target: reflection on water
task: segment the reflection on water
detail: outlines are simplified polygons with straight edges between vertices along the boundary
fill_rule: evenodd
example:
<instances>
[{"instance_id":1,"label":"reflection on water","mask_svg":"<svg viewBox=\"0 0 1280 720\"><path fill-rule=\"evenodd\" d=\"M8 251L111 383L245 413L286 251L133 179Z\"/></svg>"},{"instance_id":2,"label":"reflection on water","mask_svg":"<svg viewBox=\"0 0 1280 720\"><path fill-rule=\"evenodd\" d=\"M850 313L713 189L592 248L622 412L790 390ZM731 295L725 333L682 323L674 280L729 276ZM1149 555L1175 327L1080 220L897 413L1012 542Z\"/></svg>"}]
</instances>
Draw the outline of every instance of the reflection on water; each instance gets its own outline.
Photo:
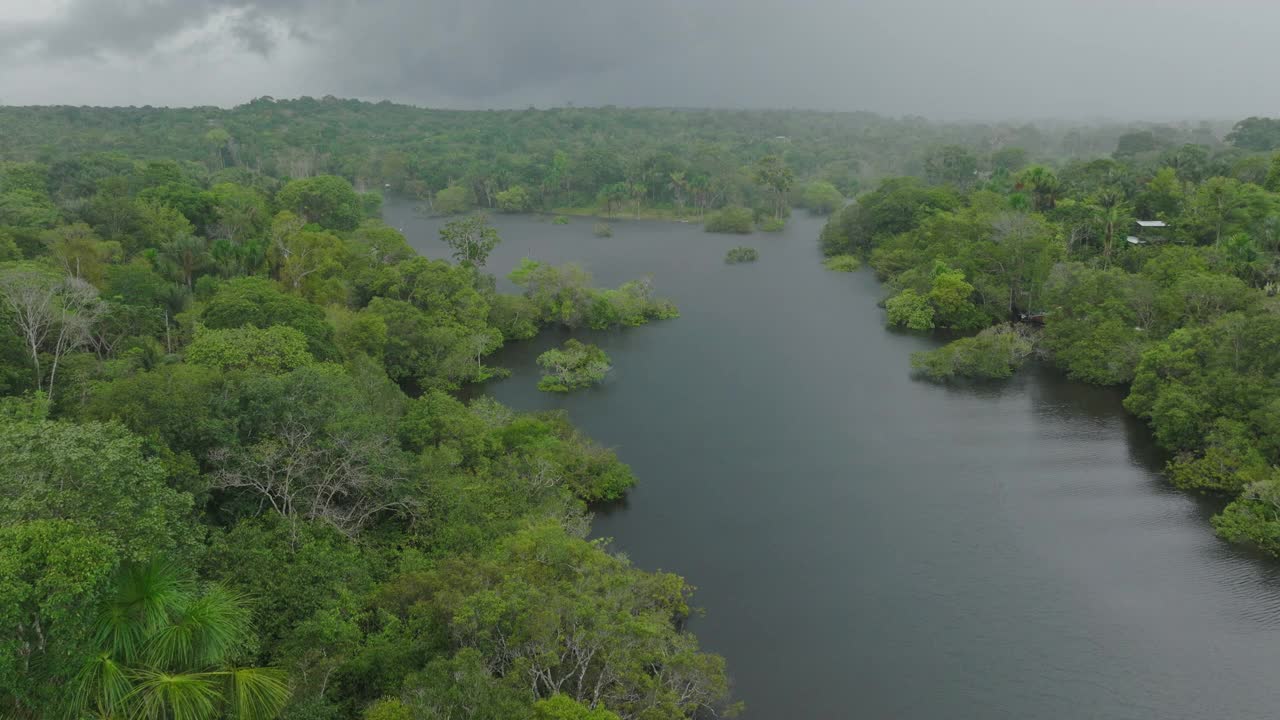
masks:
<instances>
[{"instance_id":1,"label":"reflection on water","mask_svg":"<svg viewBox=\"0 0 1280 720\"><path fill-rule=\"evenodd\" d=\"M616 371L599 387L565 396L537 392L536 355L565 338L556 332L504 349L495 362L515 371L484 390L518 409L558 408L633 466L641 483L625 502L599 512L595 528L642 567L680 572L699 588L697 601L708 613L691 624L707 648L726 655L748 718L1262 718L1280 709L1280 687L1272 679L1280 626L1280 576L1276 564L1217 540L1208 524L1216 502L1172 490L1159 475L1165 459L1140 422L1122 413L1122 391L1075 384L1047 368L1031 367L1009 382L942 387L911 379L907 358L937 341L883 329L882 290L869 273L841 274L821 269L814 240L822 222L798 215L780 236L724 237L674 223L614 222L613 238L593 238L589 219L558 226L521 216L493 218L504 239L488 269L503 275L524 256L556 262L579 261L609 286L647 273L681 306L682 318L626 331L585 334L611 354ZM437 226L392 203L385 212L422 252L442 257ZM725 266L723 252L739 243L756 246L762 257L753 265Z\"/></svg>"}]
</instances>

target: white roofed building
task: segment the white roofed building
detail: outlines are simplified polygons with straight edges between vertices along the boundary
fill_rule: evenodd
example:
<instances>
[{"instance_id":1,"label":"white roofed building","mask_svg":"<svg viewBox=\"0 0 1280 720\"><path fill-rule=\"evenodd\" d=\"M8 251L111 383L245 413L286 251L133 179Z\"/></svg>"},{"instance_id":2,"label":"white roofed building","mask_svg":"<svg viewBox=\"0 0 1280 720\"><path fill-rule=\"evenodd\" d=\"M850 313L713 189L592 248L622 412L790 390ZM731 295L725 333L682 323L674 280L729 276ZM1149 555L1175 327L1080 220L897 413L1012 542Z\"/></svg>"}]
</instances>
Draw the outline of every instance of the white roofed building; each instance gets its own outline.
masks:
<instances>
[{"instance_id":1,"label":"white roofed building","mask_svg":"<svg viewBox=\"0 0 1280 720\"><path fill-rule=\"evenodd\" d=\"M1164 241L1163 229L1168 227L1165 222L1158 220L1137 220L1131 233L1125 240L1131 245L1143 245L1151 243Z\"/></svg>"}]
</instances>

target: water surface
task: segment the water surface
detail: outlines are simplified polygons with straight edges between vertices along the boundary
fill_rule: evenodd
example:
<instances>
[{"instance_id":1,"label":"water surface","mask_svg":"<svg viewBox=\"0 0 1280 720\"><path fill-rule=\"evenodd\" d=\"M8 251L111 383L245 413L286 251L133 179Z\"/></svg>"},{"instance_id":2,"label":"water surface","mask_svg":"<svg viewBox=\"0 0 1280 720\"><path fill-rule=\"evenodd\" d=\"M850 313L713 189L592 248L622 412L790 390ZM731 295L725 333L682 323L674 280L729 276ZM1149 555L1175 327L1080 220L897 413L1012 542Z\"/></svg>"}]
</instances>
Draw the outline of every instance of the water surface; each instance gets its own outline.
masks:
<instances>
[{"instance_id":1,"label":"water surface","mask_svg":"<svg viewBox=\"0 0 1280 720\"><path fill-rule=\"evenodd\" d=\"M1141 425L1124 414L1116 391L1071 383L1049 370L1030 370L1007 384L956 389L911 380L908 356L933 341L886 330L876 302L884 292L869 273L828 273L819 264L815 240L822 221L796 215L782 235L717 236L680 223L613 221L614 237L596 239L586 218L562 227L534 217L493 217L503 239L488 268L503 276L524 256L554 262L579 261L606 285L648 274L680 306L682 318L624 331L584 334L611 354L616 368L605 385L568 396L539 393L535 357L565 336L552 333L502 351L497 360L515 373L487 390L517 409L565 408L576 425L617 450L641 481L624 505L598 515L594 530L643 568L676 571L698 587L696 601L707 613L692 623L705 648L725 655L748 720L800 718L1116 718L1184 720L1273 717L1280 709L1280 573L1276 565L1216 540L1207 521L1214 508L1168 487L1157 473L1163 461ZM441 221L416 218L409 206L391 203L385 214L427 256L446 255L436 233ZM723 253L738 243L756 246L762 257L754 264L725 266Z\"/></svg>"}]
</instances>

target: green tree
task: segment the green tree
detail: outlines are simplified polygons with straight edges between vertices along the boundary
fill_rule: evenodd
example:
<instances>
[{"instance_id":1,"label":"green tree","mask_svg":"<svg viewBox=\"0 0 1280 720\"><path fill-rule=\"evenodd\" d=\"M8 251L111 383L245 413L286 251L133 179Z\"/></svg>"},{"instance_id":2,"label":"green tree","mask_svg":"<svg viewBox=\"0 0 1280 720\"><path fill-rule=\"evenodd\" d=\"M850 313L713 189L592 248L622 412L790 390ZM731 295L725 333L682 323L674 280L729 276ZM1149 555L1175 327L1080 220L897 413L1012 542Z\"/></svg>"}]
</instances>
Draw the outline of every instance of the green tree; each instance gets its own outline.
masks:
<instances>
[{"instance_id":1,"label":"green tree","mask_svg":"<svg viewBox=\"0 0 1280 720\"><path fill-rule=\"evenodd\" d=\"M802 201L805 207L815 214L829 214L834 212L844 205L844 198L836 187L832 183L821 181L813 181L806 185L802 195Z\"/></svg>"},{"instance_id":2,"label":"green tree","mask_svg":"<svg viewBox=\"0 0 1280 720\"><path fill-rule=\"evenodd\" d=\"M754 171L755 180L767 189L772 194L774 218L782 217L787 208L788 196L795 179L793 170L787 166L782 158L776 155L766 155L757 162Z\"/></svg>"},{"instance_id":3,"label":"green tree","mask_svg":"<svg viewBox=\"0 0 1280 720\"><path fill-rule=\"evenodd\" d=\"M229 391L227 379L221 370L185 363L160 364L153 369L95 384L79 413L83 420L119 421L132 432L143 437L158 438L174 453L186 453L192 463L205 459L214 448L233 443L236 435L236 419L220 401ZM201 479L199 488L202 492L206 483Z\"/></svg>"},{"instance_id":4,"label":"green tree","mask_svg":"<svg viewBox=\"0 0 1280 720\"><path fill-rule=\"evenodd\" d=\"M949 268L940 263L935 266L927 299L933 310L933 322L936 326L960 329L974 329L984 323L985 319L972 301L974 286L966 281L963 271Z\"/></svg>"},{"instance_id":5,"label":"green tree","mask_svg":"<svg viewBox=\"0 0 1280 720\"><path fill-rule=\"evenodd\" d=\"M703 226L706 232L719 233L750 234L754 227L754 218L750 209L737 206L732 206L724 208L717 212L707 216Z\"/></svg>"},{"instance_id":6,"label":"green tree","mask_svg":"<svg viewBox=\"0 0 1280 720\"><path fill-rule=\"evenodd\" d=\"M1054 362L1072 377L1099 384L1121 384L1131 379L1149 337L1143 326L1151 323L1150 313L1143 313L1154 292L1146 279L1131 275L1118 268L1099 270L1076 263L1064 263L1055 267L1044 287L1046 306L1054 309L1046 319L1043 344L1052 354Z\"/></svg>"},{"instance_id":7,"label":"green tree","mask_svg":"<svg viewBox=\"0 0 1280 720\"><path fill-rule=\"evenodd\" d=\"M190 222L196 232L204 235L215 218L214 201L209 193L185 182L173 182L159 186L146 188L138 194L138 199L145 203L152 203L170 207L179 212Z\"/></svg>"},{"instance_id":8,"label":"green tree","mask_svg":"<svg viewBox=\"0 0 1280 720\"><path fill-rule=\"evenodd\" d=\"M59 221L59 212L47 194L24 189L16 189L0 192L0 226L7 226L30 229L45 229L53 227Z\"/></svg>"},{"instance_id":9,"label":"green tree","mask_svg":"<svg viewBox=\"0 0 1280 720\"><path fill-rule=\"evenodd\" d=\"M333 328L326 319L324 311L302 298L282 292L274 283L262 277L245 277L231 280L219 286L218 290L203 307L200 316L202 323L209 329L228 329L249 326L265 329L275 325L290 326L306 335L308 350L319 359L330 359L337 355L333 340Z\"/></svg>"},{"instance_id":10,"label":"green tree","mask_svg":"<svg viewBox=\"0 0 1280 720\"><path fill-rule=\"evenodd\" d=\"M274 275L284 286L302 294L314 301L333 302L345 300L345 290L340 279L347 260L347 248L340 238L330 233L299 229L277 222L273 231L273 241L267 256Z\"/></svg>"},{"instance_id":11,"label":"green tree","mask_svg":"<svg viewBox=\"0 0 1280 720\"><path fill-rule=\"evenodd\" d=\"M7 524L40 520L63 520L94 528L99 537L123 557L142 560L187 547L194 539L189 521L192 504L191 495L168 488L166 467L157 459L146 454L144 440L114 423L74 423L26 420L0 422L0 521Z\"/></svg>"},{"instance_id":12,"label":"green tree","mask_svg":"<svg viewBox=\"0 0 1280 720\"><path fill-rule=\"evenodd\" d=\"M278 193L276 199L280 207L324 228L345 231L354 230L363 218L363 211L359 196L347 180L333 175L321 175L313 177L291 181Z\"/></svg>"},{"instance_id":13,"label":"green tree","mask_svg":"<svg viewBox=\"0 0 1280 720\"><path fill-rule=\"evenodd\" d=\"M1033 210L1042 212L1054 209L1061 186L1058 176L1051 170L1041 165L1036 165L1027 168L1018 175L1016 186L1030 190Z\"/></svg>"},{"instance_id":14,"label":"green tree","mask_svg":"<svg viewBox=\"0 0 1280 720\"><path fill-rule=\"evenodd\" d=\"M911 289L907 289L888 299L885 304L890 324L900 326L919 331L929 330L934 327L934 311L927 298Z\"/></svg>"},{"instance_id":15,"label":"green tree","mask_svg":"<svg viewBox=\"0 0 1280 720\"><path fill-rule=\"evenodd\" d=\"M597 199L600 204L604 206L605 216L612 216L615 208L623 204L629 196L629 190L626 183L613 183L600 188Z\"/></svg>"},{"instance_id":16,"label":"green tree","mask_svg":"<svg viewBox=\"0 0 1280 720\"><path fill-rule=\"evenodd\" d=\"M1010 377L1034 351L1034 342L1012 325L1001 325L985 329L975 336L954 341L939 349L914 353L911 357L911 367L932 380L945 381L958 377L988 379L1002 379Z\"/></svg>"},{"instance_id":17,"label":"green tree","mask_svg":"<svg viewBox=\"0 0 1280 720\"><path fill-rule=\"evenodd\" d=\"M120 554L105 535L88 525L53 518L0 524L0 629L0 702L13 718L59 717L70 712L66 688L78 673L85 658L92 656L95 630L92 620L96 609L109 588Z\"/></svg>"},{"instance_id":18,"label":"green tree","mask_svg":"<svg viewBox=\"0 0 1280 720\"><path fill-rule=\"evenodd\" d=\"M1025 167L1028 161L1028 153L1026 149L1014 146L1000 148L991 154L991 165L994 171L1009 174L1013 174Z\"/></svg>"},{"instance_id":19,"label":"green tree","mask_svg":"<svg viewBox=\"0 0 1280 720\"><path fill-rule=\"evenodd\" d=\"M454 260L464 266L478 269L484 266L490 253L502 241L496 229L489 225L484 215L474 215L467 218L450 222L439 230L441 240L451 248Z\"/></svg>"},{"instance_id":20,"label":"green tree","mask_svg":"<svg viewBox=\"0 0 1280 720\"><path fill-rule=\"evenodd\" d=\"M1269 213L1275 202L1256 186L1243 183L1231 178L1213 177L1201 184L1192 198L1190 209L1194 229L1201 240L1217 245L1227 236L1235 232L1247 231Z\"/></svg>"},{"instance_id":21,"label":"green tree","mask_svg":"<svg viewBox=\"0 0 1280 720\"><path fill-rule=\"evenodd\" d=\"M176 282L183 284L190 290L194 287L194 282L197 276L210 265L212 258L209 252L209 244L205 238L190 234L185 234L174 238L159 248L159 258L161 265L167 269Z\"/></svg>"},{"instance_id":22,"label":"green tree","mask_svg":"<svg viewBox=\"0 0 1280 720\"><path fill-rule=\"evenodd\" d=\"M567 392L597 384L603 380L611 368L610 360L607 354L597 346L582 343L575 339L569 339L559 348L554 348L543 353L536 360L545 373L538 385L538 389L551 392Z\"/></svg>"},{"instance_id":23,"label":"green tree","mask_svg":"<svg viewBox=\"0 0 1280 720\"><path fill-rule=\"evenodd\" d=\"M267 328L248 326L238 328L210 329L198 325L193 342L186 349L186 360L193 364L222 370L249 369L270 373L286 372L314 363L314 358L308 350L306 336L295 328L283 325L274 325Z\"/></svg>"},{"instance_id":24,"label":"green tree","mask_svg":"<svg viewBox=\"0 0 1280 720\"><path fill-rule=\"evenodd\" d=\"M1103 227L1103 255L1104 263L1109 262L1113 254L1116 237L1131 221L1132 209L1125 201L1123 194L1116 188L1107 188L1097 193L1092 199L1092 203L1096 209L1099 224Z\"/></svg>"},{"instance_id":25,"label":"green tree","mask_svg":"<svg viewBox=\"0 0 1280 720\"><path fill-rule=\"evenodd\" d=\"M1158 219L1170 222L1180 217L1186 201L1184 188L1175 169L1171 167L1166 167L1159 170L1148 183L1144 191L1137 198L1136 212L1146 219Z\"/></svg>"},{"instance_id":26,"label":"green tree","mask_svg":"<svg viewBox=\"0 0 1280 720\"><path fill-rule=\"evenodd\" d=\"M1239 148L1255 151L1269 151L1280 148L1280 120L1270 118L1250 117L1236 123L1232 130L1226 137L1226 141Z\"/></svg>"},{"instance_id":27,"label":"green tree","mask_svg":"<svg viewBox=\"0 0 1280 720\"><path fill-rule=\"evenodd\" d=\"M969 186L974 182L977 169L977 160L967 148L957 145L946 145L931 149L925 154L924 162L926 179L933 184L946 184L961 187Z\"/></svg>"},{"instance_id":28,"label":"green tree","mask_svg":"<svg viewBox=\"0 0 1280 720\"><path fill-rule=\"evenodd\" d=\"M892 178L885 181L875 190L859 197L857 202L844 208L832 216L823 229L820 239L823 251L826 255L843 254L866 254L881 239L909 231L934 212L953 209L961 203L959 199L950 189L926 187L916 178Z\"/></svg>"},{"instance_id":29,"label":"green tree","mask_svg":"<svg viewBox=\"0 0 1280 720\"><path fill-rule=\"evenodd\" d=\"M101 285L106 265L114 260L118 260L121 254L121 249L118 243L101 241L90 227L82 222L69 225L65 225L42 233L41 238L51 256L60 266L67 276L85 280L96 285Z\"/></svg>"},{"instance_id":30,"label":"green tree","mask_svg":"<svg viewBox=\"0 0 1280 720\"><path fill-rule=\"evenodd\" d=\"M1146 153L1154 152L1160 148L1160 143L1151 131L1145 130L1124 133L1118 138L1116 150L1113 154L1115 158L1124 158Z\"/></svg>"},{"instance_id":31,"label":"green tree","mask_svg":"<svg viewBox=\"0 0 1280 720\"><path fill-rule=\"evenodd\" d=\"M150 720L209 720L229 716L251 720L269 720L277 715L290 696L283 674L276 669L244 666L239 663L253 639L247 602L216 585L197 587L169 565L155 562L125 567L100 612L97 635L99 653L85 664L72 690L77 711L103 717L135 717Z\"/></svg>"},{"instance_id":32,"label":"green tree","mask_svg":"<svg viewBox=\"0 0 1280 720\"><path fill-rule=\"evenodd\" d=\"M466 213L472 205L471 193L463 186L451 185L436 193L432 206L433 211L440 215L449 215Z\"/></svg>"},{"instance_id":33,"label":"green tree","mask_svg":"<svg viewBox=\"0 0 1280 720\"><path fill-rule=\"evenodd\" d=\"M263 235L269 225L270 217L267 199L256 189L233 183L226 182L216 184L209 189L216 220L210 228L210 235L233 242L240 242Z\"/></svg>"},{"instance_id":34,"label":"green tree","mask_svg":"<svg viewBox=\"0 0 1280 720\"><path fill-rule=\"evenodd\" d=\"M1184 489L1233 493L1239 493L1249 485L1266 479L1271 471L1246 424L1233 420L1221 418L1214 422L1210 431L1205 437L1203 454L1197 456L1184 452L1168 463L1168 475L1175 486Z\"/></svg>"},{"instance_id":35,"label":"green tree","mask_svg":"<svg viewBox=\"0 0 1280 720\"><path fill-rule=\"evenodd\" d=\"M474 334L474 329L447 316L425 312L409 302L378 296L370 302L365 312L374 317L386 328L386 343L382 353L387 373L396 382L416 381L421 387L457 388L462 382L475 378L474 349L466 340Z\"/></svg>"},{"instance_id":36,"label":"green tree","mask_svg":"<svg viewBox=\"0 0 1280 720\"><path fill-rule=\"evenodd\" d=\"M527 212L532 206L532 201L526 189L518 185L514 185L506 190L496 193L495 197L499 211L512 213Z\"/></svg>"},{"instance_id":37,"label":"green tree","mask_svg":"<svg viewBox=\"0 0 1280 720\"><path fill-rule=\"evenodd\" d=\"M1271 158L1263 185L1266 190L1273 193L1280 192L1280 153L1276 153Z\"/></svg>"},{"instance_id":38,"label":"green tree","mask_svg":"<svg viewBox=\"0 0 1280 720\"><path fill-rule=\"evenodd\" d=\"M534 704L534 720L619 720L618 716L603 707L590 708L563 694L556 694L549 698L540 700Z\"/></svg>"}]
</instances>

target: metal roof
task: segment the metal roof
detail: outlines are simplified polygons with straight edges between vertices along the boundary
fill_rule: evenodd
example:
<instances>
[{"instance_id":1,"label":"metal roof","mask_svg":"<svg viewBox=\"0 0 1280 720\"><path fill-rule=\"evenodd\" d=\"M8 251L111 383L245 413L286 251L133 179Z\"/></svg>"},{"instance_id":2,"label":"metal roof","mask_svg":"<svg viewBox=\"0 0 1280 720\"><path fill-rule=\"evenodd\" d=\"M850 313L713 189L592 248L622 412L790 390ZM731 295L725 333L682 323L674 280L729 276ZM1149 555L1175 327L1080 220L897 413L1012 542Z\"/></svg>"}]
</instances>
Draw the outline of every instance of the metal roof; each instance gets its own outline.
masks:
<instances>
[{"instance_id":1,"label":"metal roof","mask_svg":"<svg viewBox=\"0 0 1280 720\"><path fill-rule=\"evenodd\" d=\"M1163 221L1155 220L1137 220L1136 223L1140 226L1145 228L1158 227L1167 227Z\"/></svg>"},{"instance_id":2,"label":"metal roof","mask_svg":"<svg viewBox=\"0 0 1280 720\"><path fill-rule=\"evenodd\" d=\"M1125 239L1129 244L1138 245L1142 244L1146 244L1146 241L1134 236L1129 236Z\"/></svg>"}]
</instances>

